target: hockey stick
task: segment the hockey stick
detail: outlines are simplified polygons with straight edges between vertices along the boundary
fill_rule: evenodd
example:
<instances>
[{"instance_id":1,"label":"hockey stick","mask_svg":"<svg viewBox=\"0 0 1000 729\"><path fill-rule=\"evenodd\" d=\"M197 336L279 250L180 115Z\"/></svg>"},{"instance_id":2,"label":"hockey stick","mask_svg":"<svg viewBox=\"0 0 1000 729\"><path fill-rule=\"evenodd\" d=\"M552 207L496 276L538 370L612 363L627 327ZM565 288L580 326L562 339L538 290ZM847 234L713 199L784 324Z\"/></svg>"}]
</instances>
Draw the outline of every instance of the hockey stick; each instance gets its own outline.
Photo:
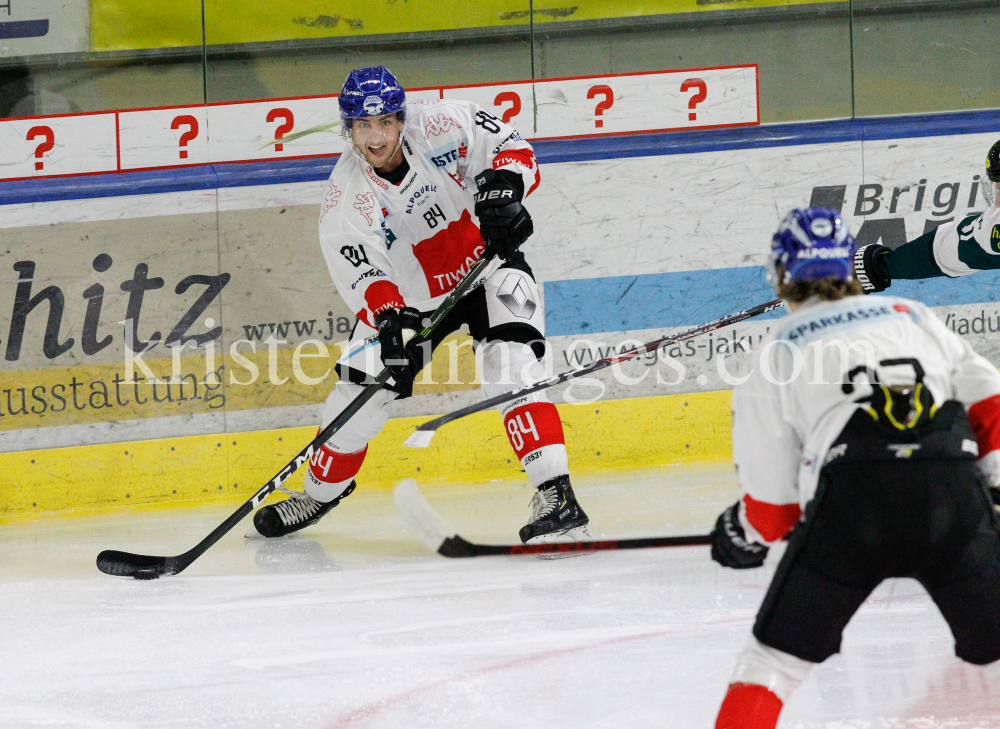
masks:
<instances>
[{"instance_id":1,"label":"hockey stick","mask_svg":"<svg viewBox=\"0 0 1000 729\"><path fill-rule=\"evenodd\" d=\"M705 535L641 538L525 545L484 545L472 543L460 536L428 503L413 479L405 479L398 484L393 495L394 504L404 522L430 549L445 557L454 558L501 555L544 554L615 550L678 546L709 545L712 541L711 536Z\"/></svg>"},{"instance_id":2,"label":"hockey stick","mask_svg":"<svg viewBox=\"0 0 1000 729\"><path fill-rule=\"evenodd\" d=\"M643 353L656 350L662 346L676 343L771 311L782 305L780 298L721 318L673 335L666 336L632 350L602 359L584 367L569 371L462 408L420 425L405 441L404 445L417 448L424 448L429 446L437 430L444 425L471 414L489 409L524 396L606 368L612 365L632 359Z\"/></svg>"},{"instance_id":3,"label":"hockey stick","mask_svg":"<svg viewBox=\"0 0 1000 729\"><path fill-rule=\"evenodd\" d=\"M290 462L253 496L192 549L178 556L149 556L113 550L104 550L97 556L97 568L108 575L129 576L139 579L155 579L163 575L174 575L185 569L245 517L296 471L311 459L312 455L350 420L385 384L391 375L387 367L328 425ZM426 327L416 336L425 341L463 295L469 290L493 259L483 257L473 264L468 273L430 317Z\"/></svg>"}]
</instances>

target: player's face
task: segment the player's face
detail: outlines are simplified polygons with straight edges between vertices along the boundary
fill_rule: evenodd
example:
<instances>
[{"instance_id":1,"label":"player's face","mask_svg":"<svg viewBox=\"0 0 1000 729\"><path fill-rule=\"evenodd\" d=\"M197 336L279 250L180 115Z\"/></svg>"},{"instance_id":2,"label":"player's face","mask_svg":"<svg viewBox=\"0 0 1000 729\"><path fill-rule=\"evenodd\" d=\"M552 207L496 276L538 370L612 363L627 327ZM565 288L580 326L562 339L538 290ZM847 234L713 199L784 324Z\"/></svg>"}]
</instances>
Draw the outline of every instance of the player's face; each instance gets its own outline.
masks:
<instances>
[{"instance_id":1,"label":"player's face","mask_svg":"<svg viewBox=\"0 0 1000 729\"><path fill-rule=\"evenodd\" d=\"M399 138L403 130L403 124L397 117L395 113L377 116L363 117L353 120L351 126L351 137L354 144L368 162L373 168L380 169L387 166L394 153L402 154L399 148Z\"/></svg>"}]
</instances>

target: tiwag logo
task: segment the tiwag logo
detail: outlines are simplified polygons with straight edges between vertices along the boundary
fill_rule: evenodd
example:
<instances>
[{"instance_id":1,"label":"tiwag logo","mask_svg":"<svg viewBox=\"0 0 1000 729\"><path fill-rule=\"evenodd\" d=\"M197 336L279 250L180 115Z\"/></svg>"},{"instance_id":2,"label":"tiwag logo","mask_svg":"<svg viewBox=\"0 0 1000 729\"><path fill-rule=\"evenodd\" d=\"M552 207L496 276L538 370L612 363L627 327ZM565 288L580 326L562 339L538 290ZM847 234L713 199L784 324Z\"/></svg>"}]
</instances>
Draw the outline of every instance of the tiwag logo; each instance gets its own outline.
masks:
<instances>
[{"instance_id":1,"label":"tiwag logo","mask_svg":"<svg viewBox=\"0 0 1000 729\"><path fill-rule=\"evenodd\" d=\"M478 228L472 221L469 211L464 209L459 220L451 222L448 227L413 247L413 252L420 264L425 276L431 296L435 297L450 292L470 269L484 249L483 241Z\"/></svg>"},{"instance_id":2,"label":"tiwag logo","mask_svg":"<svg viewBox=\"0 0 1000 729\"><path fill-rule=\"evenodd\" d=\"M424 128L423 139L428 140L430 136L437 136L448 131L453 127L458 128L462 128L462 126L452 118L445 116L444 113L430 116Z\"/></svg>"},{"instance_id":3,"label":"tiwag logo","mask_svg":"<svg viewBox=\"0 0 1000 729\"><path fill-rule=\"evenodd\" d=\"M145 342L141 335L141 314L147 293L165 288L164 278L149 276L149 264L138 263L131 278L120 283L121 291L128 293L123 320L125 345L134 353L144 353L161 343L168 347L179 345L199 347L220 338L223 329L210 320L211 331L199 334L189 333L190 329L215 300L231 278L229 273L214 275L192 274L181 279L173 289L175 295L184 295L193 287L204 287L200 295L175 324L164 339L160 330L154 331ZM70 351L77 343L73 336L60 341L65 305L65 293L54 284L35 292L35 281L47 280L48 275L37 277L35 261L24 260L13 264L14 270L19 273L7 341L5 357L7 361L17 361L20 357L26 324L29 316L44 303L48 304L47 321L41 350L47 359L54 359ZM97 327L102 317L105 288L96 282L83 291L83 298L87 300L87 307L80 330L80 347L85 355L94 355L108 347L115 339L111 333L102 336ZM93 260L93 270L103 274L112 267L113 259L108 253L102 253ZM75 330L78 324L69 324L68 330Z\"/></svg>"}]
</instances>

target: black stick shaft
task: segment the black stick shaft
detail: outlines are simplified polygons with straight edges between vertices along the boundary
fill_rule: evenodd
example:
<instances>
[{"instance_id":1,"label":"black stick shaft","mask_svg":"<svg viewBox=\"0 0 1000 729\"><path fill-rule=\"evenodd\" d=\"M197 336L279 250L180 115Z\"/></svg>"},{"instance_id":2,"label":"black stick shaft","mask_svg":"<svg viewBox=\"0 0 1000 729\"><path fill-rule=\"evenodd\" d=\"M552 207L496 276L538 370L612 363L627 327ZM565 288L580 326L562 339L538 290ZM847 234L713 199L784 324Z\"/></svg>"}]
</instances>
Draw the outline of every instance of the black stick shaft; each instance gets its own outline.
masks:
<instances>
[{"instance_id":1,"label":"black stick shaft","mask_svg":"<svg viewBox=\"0 0 1000 729\"><path fill-rule=\"evenodd\" d=\"M446 539L437 552L445 557L462 558L485 556L570 553L684 546L709 545L713 542L710 535L659 537L610 540L522 545L484 545L472 543L457 535Z\"/></svg>"},{"instance_id":2,"label":"black stick shaft","mask_svg":"<svg viewBox=\"0 0 1000 729\"><path fill-rule=\"evenodd\" d=\"M566 372L465 407L417 426L416 431L435 431L444 425L471 414L493 408L516 399L588 374L596 372L618 363L630 360L644 353L657 350L662 346L686 340L717 329L772 311L781 305L781 300L779 299L744 310L673 335L669 335L643 345L633 350L599 360L587 366Z\"/></svg>"},{"instance_id":3,"label":"black stick shaft","mask_svg":"<svg viewBox=\"0 0 1000 729\"><path fill-rule=\"evenodd\" d=\"M311 458L313 454L349 421L385 384L392 375L388 369L384 370L329 424L290 462L283 468L254 495L192 549L176 557L152 557L109 550L103 551L97 558L98 568L105 573L119 575L133 574L139 568L154 566L157 571L163 574L176 574L187 567L220 539ZM493 259L481 257L470 269L468 273L431 316L427 327L416 336L426 339L465 293L472 287Z\"/></svg>"}]
</instances>

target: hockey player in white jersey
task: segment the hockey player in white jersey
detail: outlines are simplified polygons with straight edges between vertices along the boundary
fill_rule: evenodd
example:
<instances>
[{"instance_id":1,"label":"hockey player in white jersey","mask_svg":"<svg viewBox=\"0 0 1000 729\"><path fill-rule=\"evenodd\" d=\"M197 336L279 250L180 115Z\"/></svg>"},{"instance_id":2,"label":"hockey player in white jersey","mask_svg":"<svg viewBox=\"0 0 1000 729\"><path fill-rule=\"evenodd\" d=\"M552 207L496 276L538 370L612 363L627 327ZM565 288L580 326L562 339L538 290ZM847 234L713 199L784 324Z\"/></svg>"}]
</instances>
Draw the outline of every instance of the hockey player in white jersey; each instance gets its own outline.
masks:
<instances>
[{"instance_id":1,"label":"hockey player in white jersey","mask_svg":"<svg viewBox=\"0 0 1000 729\"><path fill-rule=\"evenodd\" d=\"M879 244L871 244L858 249L854 260L855 272L866 293L880 292L889 287L893 279L923 279L943 276L956 277L967 275L980 270L1000 269L1000 170L1000 141L996 141L987 153L985 174L980 181L983 199L987 207L984 212L962 218L954 222L945 224L893 250Z\"/></svg>"},{"instance_id":2,"label":"hockey player in white jersey","mask_svg":"<svg viewBox=\"0 0 1000 729\"><path fill-rule=\"evenodd\" d=\"M388 388L380 391L313 456L305 480L305 492L255 513L254 526L265 537L281 536L314 523L352 491L371 439L385 426L393 399L410 396L414 380L445 336L467 323L474 342L484 392L489 398L545 376L538 358L544 351L544 319L535 279L519 247L532 232L532 221L521 202L540 184L538 165L530 145L511 127L473 103L447 100L406 103L403 88L385 67L352 70L339 98L344 133L353 153L343 155L332 173L319 215L320 245L338 292L357 315L358 322L336 367L340 380L324 406L322 427L331 422L385 366L393 373ZM525 543L586 536L587 516L576 501L568 476L568 461L559 414L544 395L530 395L500 409L509 440L535 490L532 519L519 533ZM409 341L424 320L445 298L480 256L496 257L477 286L464 296L436 329L430 342Z\"/></svg>"},{"instance_id":3,"label":"hockey player in white jersey","mask_svg":"<svg viewBox=\"0 0 1000 729\"><path fill-rule=\"evenodd\" d=\"M783 706L812 666L839 652L843 628L873 589L887 577L914 577L924 586L954 633L956 655L1000 679L1000 529L989 488L1000 486L1000 372L918 302L887 296L867 299L850 273L855 244L836 210L813 208L790 212L774 237L769 269L779 295L793 312L777 323L752 354L750 375L733 392L733 448L741 499L720 516L713 534L712 558L727 567L750 568L763 564L769 544L788 536L789 543L759 610L752 635L740 655L716 722L717 729L772 729Z\"/></svg>"}]
</instances>

